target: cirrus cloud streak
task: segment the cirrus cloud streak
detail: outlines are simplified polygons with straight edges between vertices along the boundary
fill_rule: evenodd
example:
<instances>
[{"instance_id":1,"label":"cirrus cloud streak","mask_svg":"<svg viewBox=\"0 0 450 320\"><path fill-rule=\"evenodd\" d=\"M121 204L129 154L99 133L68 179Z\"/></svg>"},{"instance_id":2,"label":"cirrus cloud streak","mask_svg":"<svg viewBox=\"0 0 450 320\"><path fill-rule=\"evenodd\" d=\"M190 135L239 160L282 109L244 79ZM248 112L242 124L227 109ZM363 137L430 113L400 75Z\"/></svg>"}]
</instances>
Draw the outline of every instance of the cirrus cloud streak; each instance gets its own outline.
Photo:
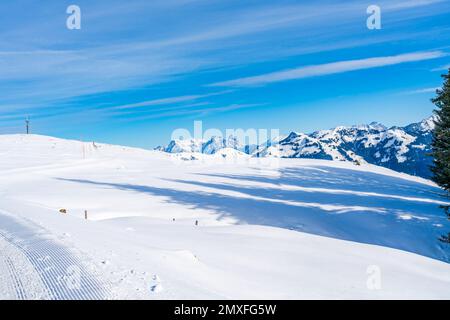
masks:
<instances>
[{"instance_id":1,"label":"cirrus cloud streak","mask_svg":"<svg viewBox=\"0 0 450 320\"><path fill-rule=\"evenodd\" d=\"M418 52L389 56L375 57L362 59L341 61L329 63L304 66L291 69L273 72L255 76L247 77L210 84L210 86L247 87L252 86L260 86L278 82L328 75L380 67L389 66L405 63L412 62L434 59L443 57L447 55L444 51L428 51L426 52Z\"/></svg>"}]
</instances>

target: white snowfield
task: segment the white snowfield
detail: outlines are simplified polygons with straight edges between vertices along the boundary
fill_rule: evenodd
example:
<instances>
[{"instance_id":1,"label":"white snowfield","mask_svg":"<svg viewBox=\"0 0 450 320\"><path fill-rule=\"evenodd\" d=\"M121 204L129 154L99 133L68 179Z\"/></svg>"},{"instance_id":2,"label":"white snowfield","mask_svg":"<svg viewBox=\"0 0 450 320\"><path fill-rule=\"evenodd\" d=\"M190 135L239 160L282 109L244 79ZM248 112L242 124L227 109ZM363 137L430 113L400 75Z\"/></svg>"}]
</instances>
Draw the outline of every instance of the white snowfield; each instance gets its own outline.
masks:
<instances>
[{"instance_id":1,"label":"white snowfield","mask_svg":"<svg viewBox=\"0 0 450 320\"><path fill-rule=\"evenodd\" d=\"M226 150L217 155L171 155L162 152L67 140L35 135L2 135L0 139L0 299L352 299L450 299L450 248L437 240L450 226L439 206L447 203L440 190L432 182L371 165L303 159L257 159Z\"/></svg>"}]
</instances>

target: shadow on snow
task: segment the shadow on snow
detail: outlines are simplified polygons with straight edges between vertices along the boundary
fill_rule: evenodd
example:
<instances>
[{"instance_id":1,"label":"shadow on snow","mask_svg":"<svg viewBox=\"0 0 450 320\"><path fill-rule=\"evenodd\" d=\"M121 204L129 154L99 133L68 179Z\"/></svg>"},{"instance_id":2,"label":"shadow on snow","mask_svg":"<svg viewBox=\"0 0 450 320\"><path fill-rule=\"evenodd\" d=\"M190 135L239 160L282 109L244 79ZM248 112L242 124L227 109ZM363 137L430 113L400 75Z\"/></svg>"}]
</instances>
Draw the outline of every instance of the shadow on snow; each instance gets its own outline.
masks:
<instances>
[{"instance_id":1,"label":"shadow on snow","mask_svg":"<svg viewBox=\"0 0 450 320\"><path fill-rule=\"evenodd\" d=\"M293 167L276 170L276 175L249 175L195 174L204 178L197 180L169 180L176 183L173 187L168 188L120 183L114 183L77 179L58 179L61 180L142 193L154 196L167 198L167 202L180 204L193 209L199 208L211 210L218 214L218 218L231 217L243 223L266 225L285 228L352 241L381 245L404 250L439 259L449 261L449 250L437 240L448 223L437 203L401 198L408 197L424 199L428 201L445 201L439 195L440 189L435 187L399 178L349 169L315 166L313 167ZM190 185L198 189L186 190L176 189L176 184ZM300 187L301 190L291 190L285 186ZM308 190L308 188L322 188L325 190ZM206 178L222 181L202 181ZM363 196L362 192L377 193Z\"/></svg>"}]
</instances>

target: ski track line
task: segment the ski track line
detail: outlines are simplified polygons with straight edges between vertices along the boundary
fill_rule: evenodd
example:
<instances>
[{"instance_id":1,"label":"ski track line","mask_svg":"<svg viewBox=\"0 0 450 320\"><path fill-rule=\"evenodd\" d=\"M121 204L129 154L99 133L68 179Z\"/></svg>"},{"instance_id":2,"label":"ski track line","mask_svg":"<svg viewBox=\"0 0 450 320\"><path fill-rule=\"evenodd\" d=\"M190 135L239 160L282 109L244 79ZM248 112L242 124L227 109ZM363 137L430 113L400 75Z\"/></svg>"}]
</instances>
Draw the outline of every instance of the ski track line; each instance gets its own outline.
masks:
<instances>
[{"instance_id":1,"label":"ski track line","mask_svg":"<svg viewBox=\"0 0 450 320\"><path fill-rule=\"evenodd\" d=\"M0 292L0 299L40 299L73 300L107 299L111 297L111 283L98 279L91 273L88 266L83 263L78 254L62 245L42 228L27 221L22 221L0 211L0 270L2 274L0 288L6 292Z\"/></svg>"},{"instance_id":2,"label":"ski track line","mask_svg":"<svg viewBox=\"0 0 450 320\"><path fill-rule=\"evenodd\" d=\"M4 237L0 235L0 299L48 299L44 286L37 272L29 262L27 257L10 242L6 241Z\"/></svg>"},{"instance_id":3,"label":"ski track line","mask_svg":"<svg viewBox=\"0 0 450 320\"><path fill-rule=\"evenodd\" d=\"M16 290L17 298L23 300L26 296L24 287L22 282L18 277L18 273L9 257L7 257L6 262L9 273L12 277L14 287Z\"/></svg>"}]
</instances>

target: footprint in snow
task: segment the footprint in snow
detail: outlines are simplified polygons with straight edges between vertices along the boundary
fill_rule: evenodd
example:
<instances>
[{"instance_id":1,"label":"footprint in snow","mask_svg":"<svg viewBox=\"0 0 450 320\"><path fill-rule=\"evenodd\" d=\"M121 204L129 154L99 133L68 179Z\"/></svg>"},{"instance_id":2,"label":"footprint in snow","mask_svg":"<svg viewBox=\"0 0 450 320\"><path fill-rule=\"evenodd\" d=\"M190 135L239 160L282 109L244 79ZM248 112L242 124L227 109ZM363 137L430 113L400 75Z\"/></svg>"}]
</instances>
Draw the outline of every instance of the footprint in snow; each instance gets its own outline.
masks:
<instances>
[{"instance_id":1,"label":"footprint in snow","mask_svg":"<svg viewBox=\"0 0 450 320\"><path fill-rule=\"evenodd\" d=\"M108 266L110 264L109 260L102 260L101 263L102 266Z\"/></svg>"},{"instance_id":2,"label":"footprint in snow","mask_svg":"<svg viewBox=\"0 0 450 320\"><path fill-rule=\"evenodd\" d=\"M161 281L158 275L153 275L150 284L150 291L153 293L158 293L162 291L163 289L162 284L161 286Z\"/></svg>"}]
</instances>

